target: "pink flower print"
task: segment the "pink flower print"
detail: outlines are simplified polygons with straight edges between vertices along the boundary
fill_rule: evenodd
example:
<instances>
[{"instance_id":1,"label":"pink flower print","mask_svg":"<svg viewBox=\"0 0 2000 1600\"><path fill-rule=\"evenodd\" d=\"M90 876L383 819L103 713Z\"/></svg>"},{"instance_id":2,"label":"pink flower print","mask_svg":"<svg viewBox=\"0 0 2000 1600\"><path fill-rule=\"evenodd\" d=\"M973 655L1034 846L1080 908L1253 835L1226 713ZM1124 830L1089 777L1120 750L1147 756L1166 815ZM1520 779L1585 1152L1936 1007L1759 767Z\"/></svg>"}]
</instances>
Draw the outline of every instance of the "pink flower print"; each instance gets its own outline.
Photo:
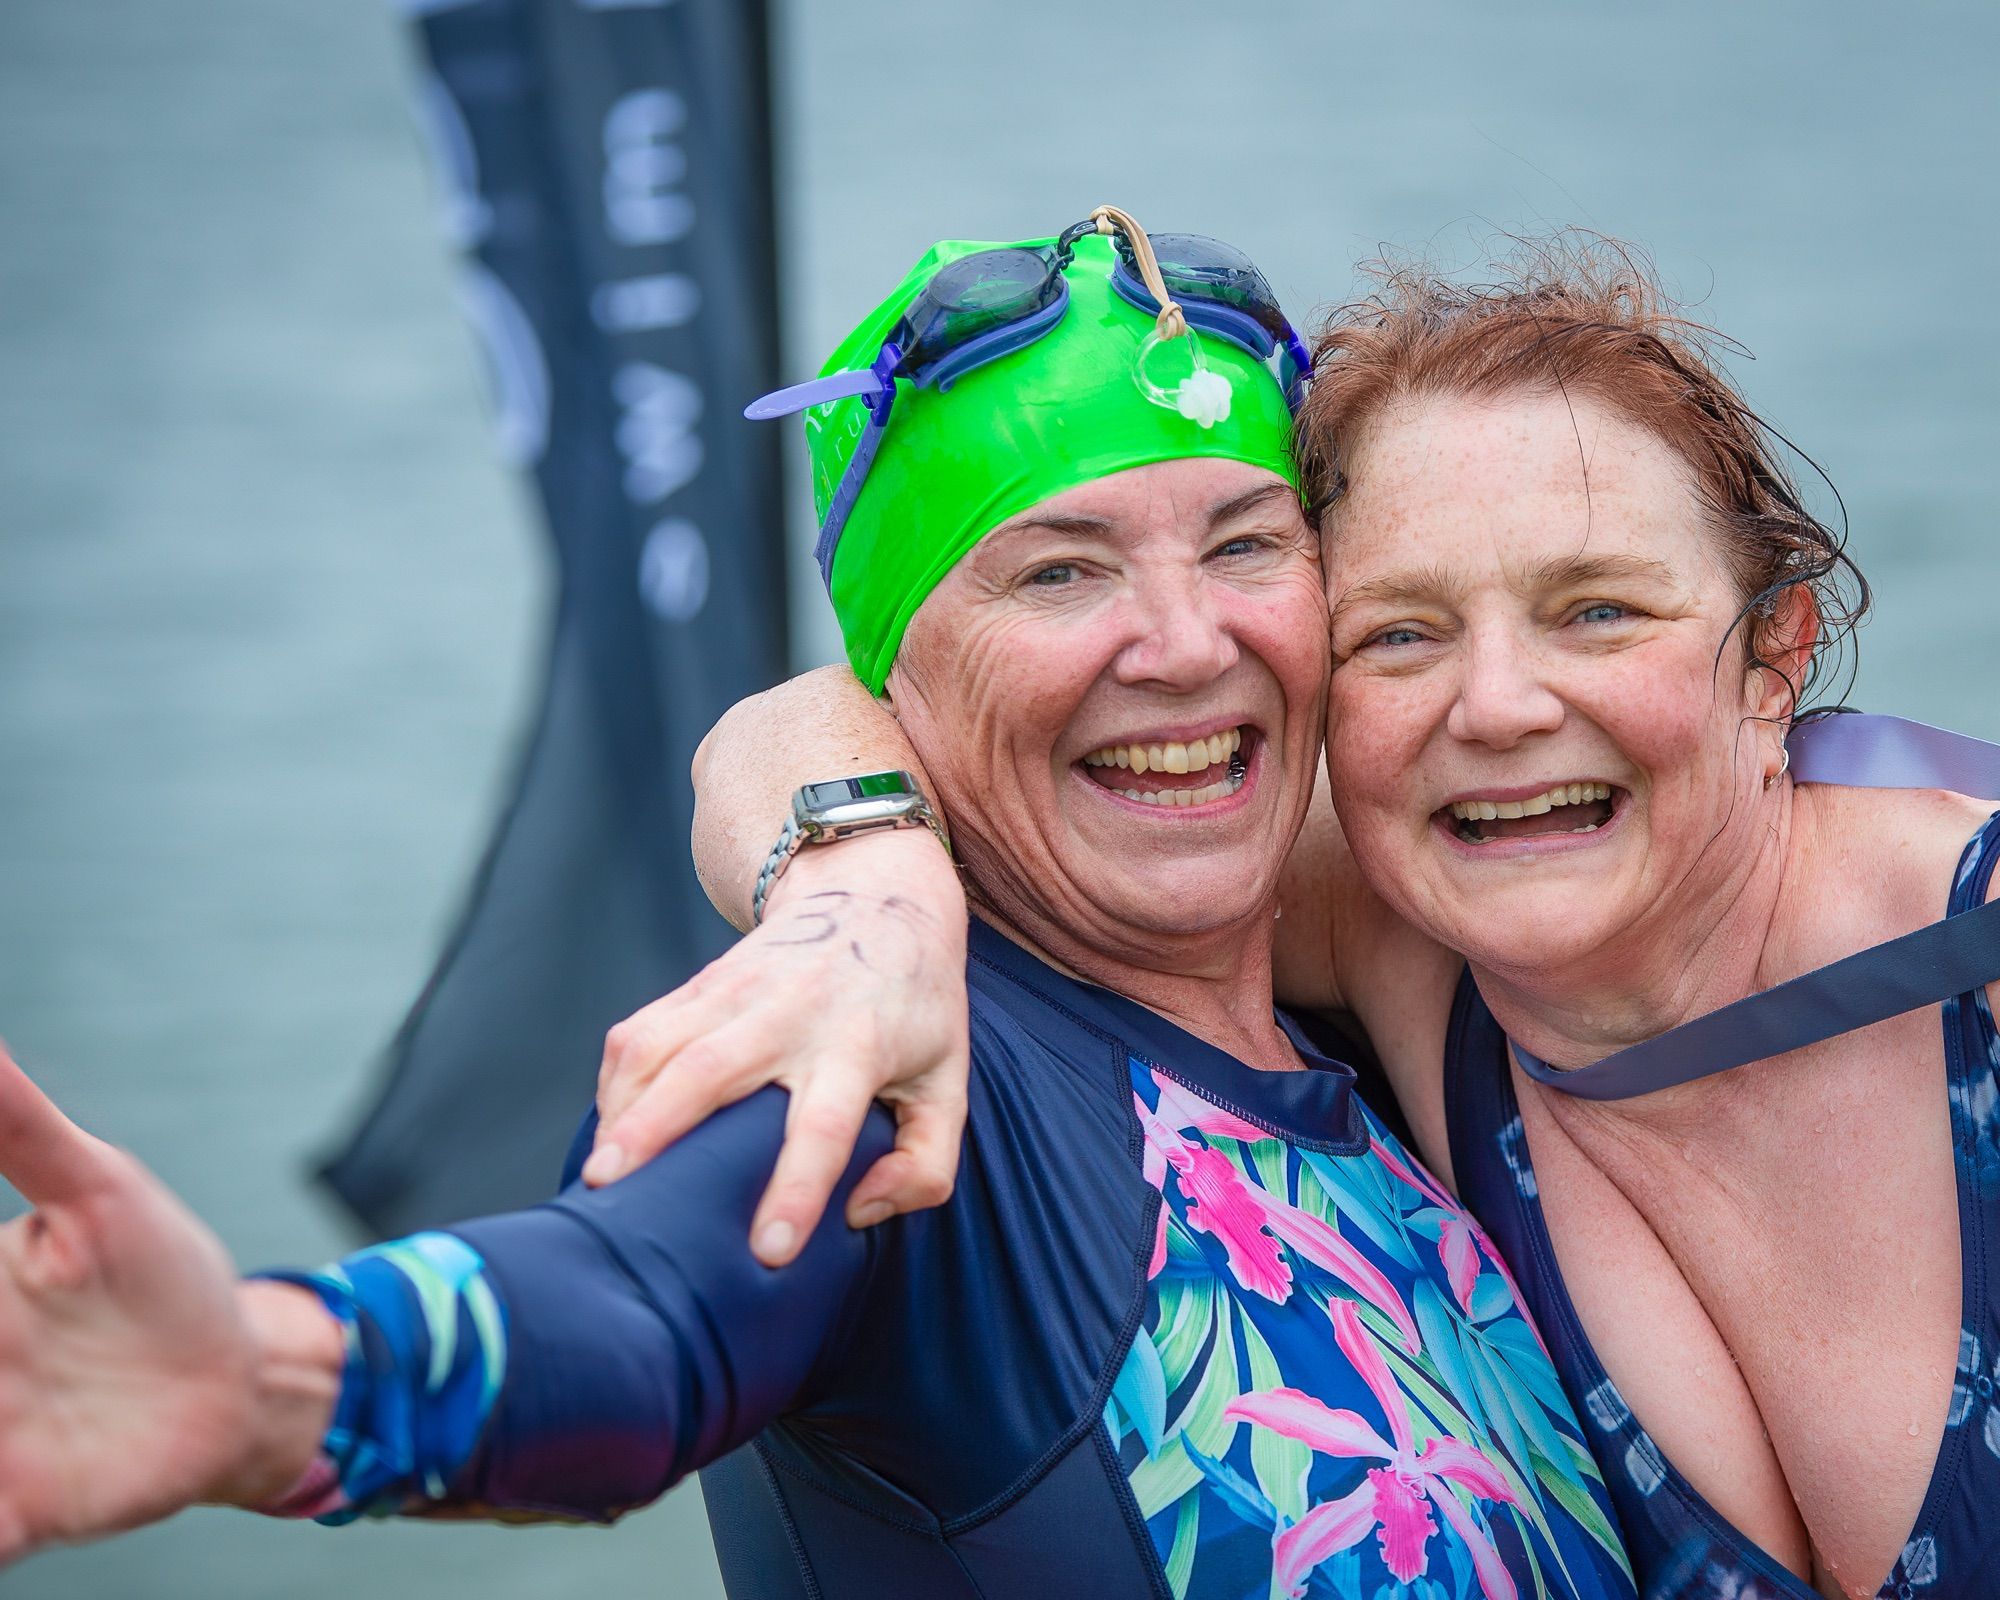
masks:
<instances>
[{"instance_id":1,"label":"pink flower print","mask_svg":"<svg viewBox=\"0 0 2000 1600\"><path fill-rule=\"evenodd\" d=\"M1371 1152L1396 1176L1448 1214L1439 1239L1440 1256L1452 1289L1463 1310L1470 1314L1470 1297L1480 1270L1475 1250L1482 1252L1507 1285L1516 1307L1526 1307L1517 1284L1503 1258L1469 1216L1427 1174L1403 1161L1378 1140L1371 1140ZM1530 1320L1526 1323L1545 1352L1546 1346L1537 1327Z\"/></svg>"},{"instance_id":2,"label":"pink flower print","mask_svg":"<svg viewBox=\"0 0 2000 1600\"><path fill-rule=\"evenodd\" d=\"M1388 1278L1327 1222L1264 1194L1265 1220L1274 1233L1303 1257L1336 1276L1390 1319L1397 1327L1406 1350L1414 1356L1422 1349L1422 1340L1410 1310Z\"/></svg>"},{"instance_id":3,"label":"pink flower print","mask_svg":"<svg viewBox=\"0 0 2000 1600\"><path fill-rule=\"evenodd\" d=\"M1479 1254L1474 1232L1468 1218L1454 1211L1447 1214L1442 1224L1439 1245L1440 1253L1452 1291L1469 1318L1471 1312L1471 1295L1480 1272Z\"/></svg>"},{"instance_id":4,"label":"pink flower print","mask_svg":"<svg viewBox=\"0 0 2000 1600\"><path fill-rule=\"evenodd\" d=\"M1148 1182L1163 1192L1167 1173L1171 1169L1189 1206L1184 1218L1189 1229L1210 1234L1223 1245L1231 1273L1242 1287L1280 1304L1291 1295L1292 1275L1278 1240L1265 1231L1263 1197L1222 1153L1186 1139L1134 1093L1134 1105L1146 1139L1144 1170ZM1163 1203L1152 1271L1164 1264L1165 1208Z\"/></svg>"},{"instance_id":5,"label":"pink flower print","mask_svg":"<svg viewBox=\"0 0 2000 1600\"><path fill-rule=\"evenodd\" d=\"M1293 1287L1292 1271L1280 1243L1339 1279L1393 1321L1412 1355L1422 1348L1412 1313L1387 1277L1329 1224L1281 1200L1250 1180L1223 1153L1185 1138L1179 1128L1190 1127L1207 1134L1250 1140L1273 1138L1155 1073L1162 1108L1155 1112L1135 1091L1133 1103L1145 1137L1144 1172L1148 1182L1163 1192L1166 1175L1171 1169L1189 1206L1184 1218L1189 1229L1210 1234L1223 1244L1231 1272L1241 1286L1278 1304L1288 1299ZM1152 1273L1164 1264L1164 1220L1155 1245Z\"/></svg>"},{"instance_id":6,"label":"pink flower print","mask_svg":"<svg viewBox=\"0 0 2000 1600\"><path fill-rule=\"evenodd\" d=\"M1182 1191L1192 1203L1184 1218L1190 1229L1211 1234L1224 1246L1232 1273L1245 1289L1281 1304L1291 1295L1292 1275L1278 1238L1266 1230L1269 1199L1246 1180L1229 1159L1209 1147L1188 1145L1185 1166L1173 1162Z\"/></svg>"},{"instance_id":7,"label":"pink flower print","mask_svg":"<svg viewBox=\"0 0 2000 1600\"><path fill-rule=\"evenodd\" d=\"M1436 1529L1433 1510L1451 1526L1466 1547L1487 1600L1517 1600L1517 1588L1491 1540L1452 1490L1454 1484L1485 1500L1516 1506L1520 1500L1485 1454L1461 1440L1441 1437L1416 1451L1406 1404L1382 1353L1369 1336L1352 1304L1342 1301L1331 1309L1337 1344L1380 1403L1392 1437L1387 1440L1354 1411L1332 1408L1294 1388L1278 1388L1241 1397L1225 1408L1225 1416L1257 1424L1302 1441L1319 1453L1347 1459L1374 1457L1385 1464L1369 1470L1362 1485L1340 1500L1314 1506L1298 1523L1278 1530L1273 1542L1275 1585L1290 1598L1302 1593L1315 1567L1375 1531L1385 1566L1406 1585L1428 1569L1428 1544Z\"/></svg>"},{"instance_id":8,"label":"pink flower print","mask_svg":"<svg viewBox=\"0 0 2000 1600\"><path fill-rule=\"evenodd\" d=\"M1173 1080L1156 1071L1151 1075L1158 1091L1157 1114L1166 1126L1176 1131L1192 1128L1209 1137L1221 1136L1249 1142L1272 1138L1272 1134L1212 1104Z\"/></svg>"}]
</instances>

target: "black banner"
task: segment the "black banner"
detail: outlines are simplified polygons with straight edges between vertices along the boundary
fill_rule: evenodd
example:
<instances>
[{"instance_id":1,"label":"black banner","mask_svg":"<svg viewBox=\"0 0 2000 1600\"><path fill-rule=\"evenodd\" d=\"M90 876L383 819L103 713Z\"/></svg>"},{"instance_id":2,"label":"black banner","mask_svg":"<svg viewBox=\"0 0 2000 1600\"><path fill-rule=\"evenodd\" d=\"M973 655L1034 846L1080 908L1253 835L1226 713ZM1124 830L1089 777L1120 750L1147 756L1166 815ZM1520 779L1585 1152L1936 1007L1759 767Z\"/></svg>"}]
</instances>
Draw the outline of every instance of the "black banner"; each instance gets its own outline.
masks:
<instances>
[{"instance_id":1,"label":"black banner","mask_svg":"<svg viewBox=\"0 0 2000 1600\"><path fill-rule=\"evenodd\" d=\"M560 573L546 690L516 786L455 935L390 1050L388 1084L349 1145L323 1168L324 1180L373 1231L390 1234L545 1197L593 1086L604 1030L708 961L732 936L701 895L689 859L689 762L700 737L729 703L774 681L786 667L784 586L777 434L741 422L741 407L778 381L767 34L764 0L406 0L428 58L419 99L442 179L447 230L464 252L464 299L490 368L503 451L536 477Z\"/></svg>"}]
</instances>

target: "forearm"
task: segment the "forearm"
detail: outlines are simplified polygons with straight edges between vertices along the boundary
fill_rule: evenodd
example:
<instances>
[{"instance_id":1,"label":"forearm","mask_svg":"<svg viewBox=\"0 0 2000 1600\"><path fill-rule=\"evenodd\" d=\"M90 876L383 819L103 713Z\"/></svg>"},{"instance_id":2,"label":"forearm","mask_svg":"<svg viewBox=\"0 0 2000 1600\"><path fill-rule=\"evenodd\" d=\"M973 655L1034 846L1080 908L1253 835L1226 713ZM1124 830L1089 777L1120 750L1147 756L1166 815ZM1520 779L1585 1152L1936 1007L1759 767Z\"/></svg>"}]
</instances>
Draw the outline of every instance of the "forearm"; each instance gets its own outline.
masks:
<instances>
[{"instance_id":1,"label":"forearm","mask_svg":"<svg viewBox=\"0 0 2000 1600\"><path fill-rule=\"evenodd\" d=\"M692 844L696 870L713 904L736 928L750 928L752 896L758 874L790 811L793 794L804 784L855 773L899 769L911 772L936 805L936 797L915 753L894 717L842 665L812 671L735 705L703 740L692 765L696 802ZM809 878L815 889L857 888L887 882L882 863L904 863L948 894L942 854L927 833L890 835L880 849L828 851L802 875L796 862L773 889L773 899L798 894Z\"/></svg>"},{"instance_id":2,"label":"forearm","mask_svg":"<svg viewBox=\"0 0 2000 1600\"><path fill-rule=\"evenodd\" d=\"M337 1524L380 1514L609 1521L744 1441L790 1407L832 1343L841 1314L872 1255L869 1239L828 1218L785 1271L768 1271L744 1247L749 1215L785 1125L787 1097L771 1089L720 1114L687 1140L608 1190L570 1190L553 1203L390 1242L318 1271L245 1286L317 1336L308 1351L295 1334L270 1365L289 1393L305 1394L228 1502ZM874 1112L841 1189L890 1146L889 1119Z\"/></svg>"}]
</instances>

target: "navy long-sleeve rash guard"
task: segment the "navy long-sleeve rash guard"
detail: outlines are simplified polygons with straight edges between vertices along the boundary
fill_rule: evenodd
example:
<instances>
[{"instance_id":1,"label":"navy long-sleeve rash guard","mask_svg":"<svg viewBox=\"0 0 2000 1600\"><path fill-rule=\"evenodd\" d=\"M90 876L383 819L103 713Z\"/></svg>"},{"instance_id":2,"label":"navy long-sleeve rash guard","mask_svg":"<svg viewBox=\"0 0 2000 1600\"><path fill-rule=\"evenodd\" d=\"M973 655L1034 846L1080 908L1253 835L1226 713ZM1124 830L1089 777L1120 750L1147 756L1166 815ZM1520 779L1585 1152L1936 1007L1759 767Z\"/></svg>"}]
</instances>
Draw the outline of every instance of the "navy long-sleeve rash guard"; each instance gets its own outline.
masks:
<instances>
[{"instance_id":1,"label":"navy long-sleeve rash guard","mask_svg":"<svg viewBox=\"0 0 2000 1600\"><path fill-rule=\"evenodd\" d=\"M548 1205L367 1251L309 1279L348 1322L351 1354L317 1513L442 1511L605 1518L653 1498L699 1467L731 1595L968 1597L1409 1593L1426 1597L1631 1594L1605 1490L1542 1348L1485 1237L1354 1097L1352 1071L1298 1043L1305 1070L1253 1070L1130 1001L1066 978L977 923L970 944L972 1060L969 1127L951 1202L859 1233L840 1220L846 1189L894 1139L889 1115L873 1111L835 1202L793 1266L770 1272L748 1252L748 1223L783 1136L784 1094L768 1089L717 1115L638 1172L602 1191L570 1185Z\"/></svg>"}]
</instances>

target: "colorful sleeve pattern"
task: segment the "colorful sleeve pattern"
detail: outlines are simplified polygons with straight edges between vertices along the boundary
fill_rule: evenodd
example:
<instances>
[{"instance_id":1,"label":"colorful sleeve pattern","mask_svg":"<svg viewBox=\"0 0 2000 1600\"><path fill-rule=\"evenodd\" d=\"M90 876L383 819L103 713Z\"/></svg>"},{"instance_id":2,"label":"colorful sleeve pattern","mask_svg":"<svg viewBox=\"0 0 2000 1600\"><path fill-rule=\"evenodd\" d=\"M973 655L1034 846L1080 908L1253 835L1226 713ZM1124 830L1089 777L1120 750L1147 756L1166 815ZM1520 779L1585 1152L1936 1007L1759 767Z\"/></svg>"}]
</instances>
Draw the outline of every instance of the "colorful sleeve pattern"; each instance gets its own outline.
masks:
<instances>
[{"instance_id":1,"label":"colorful sleeve pattern","mask_svg":"<svg viewBox=\"0 0 2000 1600\"><path fill-rule=\"evenodd\" d=\"M507 1364L507 1320L480 1255L461 1239L430 1231L364 1250L314 1273L274 1272L259 1275L313 1291L344 1328L346 1359L339 1399L319 1457L300 1481L269 1513L340 1525L362 1517L403 1514L446 1497L452 1480L472 1455L501 1387Z\"/></svg>"}]
</instances>

